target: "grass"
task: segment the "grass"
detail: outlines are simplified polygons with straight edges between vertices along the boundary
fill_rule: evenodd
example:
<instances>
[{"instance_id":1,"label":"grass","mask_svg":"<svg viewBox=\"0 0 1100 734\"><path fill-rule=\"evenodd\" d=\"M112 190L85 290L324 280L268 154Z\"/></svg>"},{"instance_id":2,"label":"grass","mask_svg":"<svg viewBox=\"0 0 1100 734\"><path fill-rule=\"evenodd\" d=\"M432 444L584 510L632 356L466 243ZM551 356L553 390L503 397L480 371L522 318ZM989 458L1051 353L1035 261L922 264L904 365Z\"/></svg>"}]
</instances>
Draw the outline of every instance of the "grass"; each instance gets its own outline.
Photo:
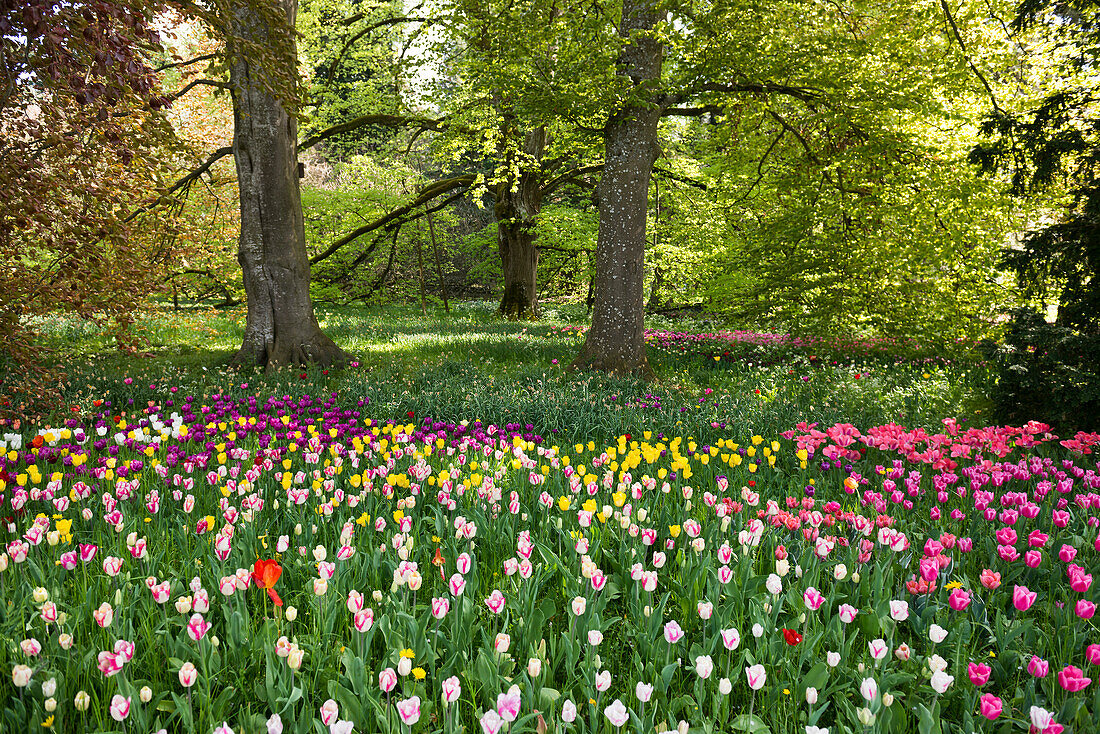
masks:
<instances>
[{"instance_id":1,"label":"grass","mask_svg":"<svg viewBox=\"0 0 1100 734\"><path fill-rule=\"evenodd\" d=\"M936 428L945 416L981 423L988 375L982 363L969 359L933 359L930 355L880 356L830 354L822 343L814 349L756 348L715 361L700 349L683 354L651 346L648 354L657 377L648 383L629 377L569 373L564 370L584 338L573 327L583 324L584 311L570 307L550 308L540 322L508 322L495 317L491 303L458 303L449 316L438 310L423 318L417 307L349 308L318 312L323 330L357 358L356 365L343 370L292 369L268 374L231 372L225 368L242 338L245 310L203 311L152 310L138 316L134 329L144 343L135 357L112 348L107 334L88 324L60 318L37 324L69 375L61 394L68 405L86 406L94 399L107 399L120 413L145 405L147 401L192 395L198 398L220 392L302 394L336 393L339 403L361 405L368 414L380 418L413 416L451 422L464 420L523 425L528 432L566 441L650 430L684 431L702 440L731 426L762 435L788 429L801 421L824 423L849 422L865 427L894 421L913 427ZM663 321L654 325L683 332L713 332L713 325Z\"/></svg>"}]
</instances>

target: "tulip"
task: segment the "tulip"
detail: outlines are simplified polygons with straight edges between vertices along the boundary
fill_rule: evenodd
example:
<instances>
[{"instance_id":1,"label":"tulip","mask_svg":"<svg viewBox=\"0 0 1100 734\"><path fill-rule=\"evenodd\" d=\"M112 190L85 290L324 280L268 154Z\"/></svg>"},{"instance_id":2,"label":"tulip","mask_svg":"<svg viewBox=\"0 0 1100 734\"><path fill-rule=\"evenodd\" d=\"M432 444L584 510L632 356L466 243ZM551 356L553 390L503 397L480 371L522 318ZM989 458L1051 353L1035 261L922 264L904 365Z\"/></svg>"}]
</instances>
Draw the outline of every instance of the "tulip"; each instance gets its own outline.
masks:
<instances>
[{"instance_id":1,"label":"tulip","mask_svg":"<svg viewBox=\"0 0 1100 734\"><path fill-rule=\"evenodd\" d=\"M642 704L647 703L651 700L654 690L654 686L651 684L646 684L640 681L636 684L635 691L636 697Z\"/></svg>"},{"instance_id":2,"label":"tulip","mask_svg":"<svg viewBox=\"0 0 1100 734\"><path fill-rule=\"evenodd\" d=\"M1054 718L1052 713L1040 707L1032 705L1029 713L1032 726L1034 731L1044 734L1053 726L1055 725Z\"/></svg>"},{"instance_id":3,"label":"tulip","mask_svg":"<svg viewBox=\"0 0 1100 734\"><path fill-rule=\"evenodd\" d=\"M497 699L497 713L505 722L514 722L518 716L521 706L521 694L518 686L512 685L507 692L498 694Z\"/></svg>"},{"instance_id":4,"label":"tulip","mask_svg":"<svg viewBox=\"0 0 1100 734\"><path fill-rule=\"evenodd\" d=\"M954 677L941 670L933 673L930 680L930 683L933 689L939 694L943 694L954 681Z\"/></svg>"},{"instance_id":5,"label":"tulip","mask_svg":"<svg viewBox=\"0 0 1100 734\"><path fill-rule=\"evenodd\" d=\"M498 589L494 589L490 596L483 601L493 614L500 614L504 609L506 604L506 600L502 592Z\"/></svg>"},{"instance_id":6,"label":"tulip","mask_svg":"<svg viewBox=\"0 0 1100 734\"><path fill-rule=\"evenodd\" d=\"M529 677L536 678L541 674L542 663L541 658L533 657L528 659L527 672Z\"/></svg>"},{"instance_id":7,"label":"tulip","mask_svg":"<svg viewBox=\"0 0 1100 734\"><path fill-rule=\"evenodd\" d=\"M193 641L198 642L206 635L212 624L205 621L200 613L194 613L187 624L187 629L188 635Z\"/></svg>"},{"instance_id":8,"label":"tulip","mask_svg":"<svg viewBox=\"0 0 1100 734\"><path fill-rule=\"evenodd\" d=\"M907 619L909 615L909 607L908 602L901 600L892 600L890 603L890 617L896 621L903 621Z\"/></svg>"},{"instance_id":9,"label":"tulip","mask_svg":"<svg viewBox=\"0 0 1100 734\"><path fill-rule=\"evenodd\" d=\"M179 673L179 680L181 685L186 688L190 688L197 682L198 672L195 665L190 662L185 662L181 667Z\"/></svg>"},{"instance_id":10,"label":"tulip","mask_svg":"<svg viewBox=\"0 0 1100 734\"><path fill-rule=\"evenodd\" d=\"M442 686L442 700L445 707L458 700L461 694L461 685L457 676L452 676L443 681Z\"/></svg>"},{"instance_id":11,"label":"tulip","mask_svg":"<svg viewBox=\"0 0 1100 734\"><path fill-rule=\"evenodd\" d=\"M495 710L489 709L480 719L480 724L484 734L498 734L505 723Z\"/></svg>"},{"instance_id":12,"label":"tulip","mask_svg":"<svg viewBox=\"0 0 1100 734\"><path fill-rule=\"evenodd\" d=\"M398 679L397 675L393 668L387 668L378 673L379 689L386 693L390 692L396 687Z\"/></svg>"},{"instance_id":13,"label":"tulip","mask_svg":"<svg viewBox=\"0 0 1100 734\"><path fill-rule=\"evenodd\" d=\"M839 617L843 623L848 624L852 623L858 615L858 610L853 606L849 604L842 604L838 610Z\"/></svg>"},{"instance_id":14,"label":"tulip","mask_svg":"<svg viewBox=\"0 0 1100 734\"><path fill-rule=\"evenodd\" d=\"M980 581L983 587L989 590L994 590L1000 586L1001 582L1001 574L988 569L983 569L980 575Z\"/></svg>"},{"instance_id":15,"label":"tulip","mask_svg":"<svg viewBox=\"0 0 1100 734\"><path fill-rule=\"evenodd\" d=\"M779 595L782 591L782 580L777 574L770 574L765 583L766 588L768 592L774 595Z\"/></svg>"},{"instance_id":16,"label":"tulip","mask_svg":"<svg viewBox=\"0 0 1100 734\"><path fill-rule=\"evenodd\" d=\"M1015 585L1013 592L1013 603L1016 609L1020 611L1026 611L1034 604L1037 595L1036 592L1030 592L1025 586Z\"/></svg>"},{"instance_id":17,"label":"tulip","mask_svg":"<svg viewBox=\"0 0 1100 734\"><path fill-rule=\"evenodd\" d=\"M116 694L112 698L109 709L110 715L115 721L122 722L128 717L131 706L131 698Z\"/></svg>"},{"instance_id":18,"label":"tulip","mask_svg":"<svg viewBox=\"0 0 1100 734\"><path fill-rule=\"evenodd\" d=\"M566 699L562 707L561 718L564 723L571 723L575 721L577 714L577 709L575 704L570 699Z\"/></svg>"},{"instance_id":19,"label":"tulip","mask_svg":"<svg viewBox=\"0 0 1100 734\"><path fill-rule=\"evenodd\" d=\"M507 633L497 633L494 642L494 648L497 652L502 654L507 652L510 647L511 639Z\"/></svg>"},{"instance_id":20,"label":"tulip","mask_svg":"<svg viewBox=\"0 0 1100 734\"><path fill-rule=\"evenodd\" d=\"M835 667L839 664L841 660L841 656L839 652L829 651L826 654L826 660L828 667Z\"/></svg>"},{"instance_id":21,"label":"tulip","mask_svg":"<svg viewBox=\"0 0 1100 734\"><path fill-rule=\"evenodd\" d=\"M409 698L399 701L396 705L401 719L403 723L410 727L419 721L421 713L421 700L419 696L413 696Z\"/></svg>"},{"instance_id":22,"label":"tulip","mask_svg":"<svg viewBox=\"0 0 1100 734\"><path fill-rule=\"evenodd\" d=\"M748 684L752 690L759 690L766 684L766 672L763 665L758 664L751 666L746 666L745 671Z\"/></svg>"},{"instance_id":23,"label":"tulip","mask_svg":"<svg viewBox=\"0 0 1100 734\"><path fill-rule=\"evenodd\" d=\"M442 620L449 611L449 601L444 597L436 597L432 599L431 613L433 617L438 620Z\"/></svg>"},{"instance_id":24,"label":"tulip","mask_svg":"<svg viewBox=\"0 0 1100 734\"><path fill-rule=\"evenodd\" d=\"M817 703L819 694L817 688L813 687L807 687L805 693L806 698L806 702L811 706Z\"/></svg>"},{"instance_id":25,"label":"tulip","mask_svg":"<svg viewBox=\"0 0 1100 734\"><path fill-rule=\"evenodd\" d=\"M878 688L877 683L874 678L864 678L861 684L860 689L861 694L866 701L872 702L878 697Z\"/></svg>"},{"instance_id":26,"label":"tulip","mask_svg":"<svg viewBox=\"0 0 1100 734\"><path fill-rule=\"evenodd\" d=\"M462 575L456 573L449 579L449 589L453 596L458 597L462 595L466 584L465 580Z\"/></svg>"},{"instance_id":27,"label":"tulip","mask_svg":"<svg viewBox=\"0 0 1100 734\"><path fill-rule=\"evenodd\" d=\"M1095 603L1083 599L1076 601L1075 612L1078 617L1082 619L1090 619L1095 615L1096 607Z\"/></svg>"},{"instance_id":28,"label":"tulip","mask_svg":"<svg viewBox=\"0 0 1100 734\"><path fill-rule=\"evenodd\" d=\"M947 630L934 623L929 626L929 639L934 643L942 642L947 637Z\"/></svg>"},{"instance_id":29,"label":"tulip","mask_svg":"<svg viewBox=\"0 0 1100 734\"><path fill-rule=\"evenodd\" d=\"M740 633L736 628L722 629L720 632L724 646L727 650L731 651L735 650L740 644Z\"/></svg>"},{"instance_id":30,"label":"tulip","mask_svg":"<svg viewBox=\"0 0 1100 734\"><path fill-rule=\"evenodd\" d=\"M582 596L575 596L571 603L572 610L575 616L580 616L585 612L587 600Z\"/></svg>"},{"instance_id":31,"label":"tulip","mask_svg":"<svg viewBox=\"0 0 1100 734\"><path fill-rule=\"evenodd\" d=\"M1037 678L1042 678L1047 676L1049 672L1049 663L1037 656L1033 656L1029 662L1027 668L1030 674Z\"/></svg>"},{"instance_id":32,"label":"tulip","mask_svg":"<svg viewBox=\"0 0 1100 734\"><path fill-rule=\"evenodd\" d=\"M818 610L823 604L825 600L824 596L817 590L813 587L808 587L803 594L803 601L808 610L814 611Z\"/></svg>"},{"instance_id":33,"label":"tulip","mask_svg":"<svg viewBox=\"0 0 1100 734\"><path fill-rule=\"evenodd\" d=\"M619 699L615 699L612 704L606 707L604 711L605 716L614 727L620 727L627 723L630 717L629 712L623 703Z\"/></svg>"},{"instance_id":34,"label":"tulip","mask_svg":"<svg viewBox=\"0 0 1100 734\"><path fill-rule=\"evenodd\" d=\"M590 645L594 646L598 646L603 640L603 633L599 630L590 630L588 633L588 641Z\"/></svg>"},{"instance_id":35,"label":"tulip","mask_svg":"<svg viewBox=\"0 0 1100 734\"><path fill-rule=\"evenodd\" d=\"M1059 671L1057 678L1059 685L1065 690L1072 693L1078 692L1087 687L1092 681L1092 679L1084 676L1081 669L1068 664L1063 670Z\"/></svg>"},{"instance_id":36,"label":"tulip","mask_svg":"<svg viewBox=\"0 0 1100 734\"><path fill-rule=\"evenodd\" d=\"M698 676L703 679L708 679L713 672L714 666L711 656L707 655L696 656L695 663L695 670Z\"/></svg>"},{"instance_id":37,"label":"tulip","mask_svg":"<svg viewBox=\"0 0 1100 734\"><path fill-rule=\"evenodd\" d=\"M1091 644L1086 648L1085 655L1087 661L1094 665L1100 665L1100 644Z\"/></svg>"},{"instance_id":38,"label":"tulip","mask_svg":"<svg viewBox=\"0 0 1100 734\"><path fill-rule=\"evenodd\" d=\"M598 672L595 677L595 686L598 691L603 691L609 689L612 681L610 672L606 670Z\"/></svg>"},{"instance_id":39,"label":"tulip","mask_svg":"<svg viewBox=\"0 0 1100 734\"><path fill-rule=\"evenodd\" d=\"M950 608L956 611L964 611L970 603L971 599L969 591L962 588L956 588L951 591L949 598L949 604Z\"/></svg>"},{"instance_id":40,"label":"tulip","mask_svg":"<svg viewBox=\"0 0 1100 734\"><path fill-rule=\"evenodd\" d=\"M887 645L883 639L879 638L871 641L868 644L870 653L873 659L877 661L883 659L887 654L889 650Z\"/></svg>"},{"instance_id":41,"label":"tulip","mask_svg":"<svg viewBox=\"0 0 1100 734\"><path fill-rule=\"evenodd\" d=\"M992 721L998 718L1002 712L1003 704L1002 700L998 697L988 693L982 695L979 700L980 714L984 717Z\"/></svg>"},{"instance_id":42,"label":"tulip","mask_svg":"<svg viewBox=\"0 0 1100 734\"><path fill-rule=\"evenodd\" d=\"M17 688L23 688L28 686L34 671L26 665L18 664L13 667L12 673L13 683Z\"/></svg>"},{"instance_id":43,"label":"tulip","mask_svg":"<svg viewBox=\"0 0 1100 734\"><path fill-rule=\"evenodd\" d=\"M674 620L664 624L664 636L666 640L670 645L675 643L682 639L685 634L677 622Z\"/></svg>"},{"instance_id":44,"label":"tulip","mask_svg":"<svg viewBox=\"0 0 1100 734\"><path fill-rule=\"evenodd\" d=\"M968 676L973 685L980 687L984 685L988 682L991 672L991 667L985 664L979 663L970 663L968 666Z\"/></svg>"},{"instance_id":45,"label":"tulip","mask_svg":"<svg viewBox=\"0 0 1100 734\"><path fill-rule=\"evenodd\" d=\"M895 656L898 660L905 661L909 660L911 656L911 649L906 643L902 643L895 651Z\"/></svg>"},{"instance_id":46,"label":"tulip","mask_svg":"<svg viewBox=\"0 0 1100 734\"><path fill-rule=\"evenodd\" d=\"M103 602L93 613L93 617L97 625L104 628L109 627L113 619L113 607L107 602Z\"/></svg>"},{"instance_id":47,"label":"tulip","mask_svg":"<svg viewBox=\"0 0 1100 734\"><path fill-rule=\"evenodd\" d=\"M74 698L74 708L78 711L82 712L87 711L90 705L90 696L84 689L77 692Z\"/></svg>"}]
</instances>

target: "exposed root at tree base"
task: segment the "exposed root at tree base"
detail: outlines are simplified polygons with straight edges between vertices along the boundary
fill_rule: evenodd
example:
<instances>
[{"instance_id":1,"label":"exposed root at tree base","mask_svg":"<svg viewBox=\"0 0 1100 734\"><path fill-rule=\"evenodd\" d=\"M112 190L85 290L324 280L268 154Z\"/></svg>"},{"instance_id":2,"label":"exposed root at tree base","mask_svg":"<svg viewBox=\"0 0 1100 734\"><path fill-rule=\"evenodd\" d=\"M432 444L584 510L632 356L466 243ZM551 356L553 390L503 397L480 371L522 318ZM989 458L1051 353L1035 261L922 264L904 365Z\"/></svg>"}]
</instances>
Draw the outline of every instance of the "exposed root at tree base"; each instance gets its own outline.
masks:
<instances>
[{"instance_id":1,"label":"exposed root at tree base","mask_svg":"<svg viewBox=\"0 0 1100 734\"><path fill-rule=\"evenodd\" d=\"M230 366L237 368L245 368L260 367L269 373L281 367L300 366L311 364L325 368L346 366L352 359L352 355L342 349L326 336L322 334L310 341L292 340L281 340L265 345L243 345L231 361Z\"/></svg>"}]
</instances>

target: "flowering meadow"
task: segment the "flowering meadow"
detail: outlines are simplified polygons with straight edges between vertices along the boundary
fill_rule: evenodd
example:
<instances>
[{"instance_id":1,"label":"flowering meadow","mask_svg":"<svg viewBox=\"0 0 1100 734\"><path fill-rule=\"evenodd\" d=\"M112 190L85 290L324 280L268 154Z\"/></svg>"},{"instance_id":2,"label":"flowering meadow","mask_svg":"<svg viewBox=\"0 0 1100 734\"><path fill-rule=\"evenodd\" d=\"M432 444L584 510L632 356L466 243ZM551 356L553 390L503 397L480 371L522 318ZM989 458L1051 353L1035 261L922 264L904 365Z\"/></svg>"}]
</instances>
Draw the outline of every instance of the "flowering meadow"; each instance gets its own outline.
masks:
<instances>
[{"instance_id":1,"label":"flowering meadow","mask_svg":"<svg viewBox=\"0 0 1100 734\"><path fill-rule=\"evenodd\" d=\"M101 400L54 426L4 434L0 479L4 542L0 563L0 686L4 725L14 731L389 732L822 732L1093 731L1100 714L1100 647L1093 576L1100 571L1100 434L1058 439L1043 424L965 429L948 419L936 433L896 425L797 424L775 435L738 435L735 425L707 443L660 426L607 441L559 445L525 425L442 422L419 416L379 417L330 393L293 397L238 393L188 396L123 412Z\"/></svg>"}]
</instances>

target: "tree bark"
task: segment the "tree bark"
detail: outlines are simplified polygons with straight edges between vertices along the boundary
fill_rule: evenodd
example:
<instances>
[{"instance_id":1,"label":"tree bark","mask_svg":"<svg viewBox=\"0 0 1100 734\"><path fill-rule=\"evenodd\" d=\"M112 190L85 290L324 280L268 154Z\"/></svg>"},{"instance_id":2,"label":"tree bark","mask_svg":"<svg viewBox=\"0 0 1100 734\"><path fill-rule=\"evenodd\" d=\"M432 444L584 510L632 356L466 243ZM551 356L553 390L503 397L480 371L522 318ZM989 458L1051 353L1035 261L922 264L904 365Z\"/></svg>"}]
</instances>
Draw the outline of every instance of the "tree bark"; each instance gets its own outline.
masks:
<instances>
[{"instance_id":1,"label":"tree bark","mask_svg":"<svg viewBox=\"0 0 1100 734\"><path fill-rule=\"evenodd\" d=\"M619 34L628 41L620 55L621 73L629 78L633 88L627 102L611 116L604 130L606 160L598 189L599 220L592 324L579 354L570 366L574 369L589 369L652 376L644 344L644 262L649 187L652 168L658 153L657 133L661 110L652 87L659 82L663 57L663 45L650 34L664 14L656 9L654 0L625 0Z\"/></svg>"},{"instance_id":2,"label":"tree bark","mask_svg":"<svg viewBox=\"0 0 1100 734\"><path fill-rule=\"evenodd\" d=\"M539 318L537 283L538 251L535 242L534 224L543 204L543 194L540 165L546 141L546 127L540 127L525 134L518 175L511 175L497 187L494 212L498 225L498 246L502 264L504 291L499 309L500 314L508 319Z\"/></svg>"},{"instance_id":3,"label":"tree bark","mask_svg":"<svg viewBox=\"0 0 1100 734\"><path fill-rule=\"evenodd\" d=\"M298 178L297 123L272 92L273 78L295 79L297 58L293 34L298 0L279 0L290 29L277 29L246 7L239 7L233 20L236 37L271 49L270 58L261 61L239 48L231 56L230 74L234 111L234 153L239 185L241 222L238 252L247 300L247 320L242 346L233 360L233 365L266 367L313 362L327 366L344 364L351 358L321 331L309 297L310 269L307 254Z\"/></svg>"}]
</instances>

